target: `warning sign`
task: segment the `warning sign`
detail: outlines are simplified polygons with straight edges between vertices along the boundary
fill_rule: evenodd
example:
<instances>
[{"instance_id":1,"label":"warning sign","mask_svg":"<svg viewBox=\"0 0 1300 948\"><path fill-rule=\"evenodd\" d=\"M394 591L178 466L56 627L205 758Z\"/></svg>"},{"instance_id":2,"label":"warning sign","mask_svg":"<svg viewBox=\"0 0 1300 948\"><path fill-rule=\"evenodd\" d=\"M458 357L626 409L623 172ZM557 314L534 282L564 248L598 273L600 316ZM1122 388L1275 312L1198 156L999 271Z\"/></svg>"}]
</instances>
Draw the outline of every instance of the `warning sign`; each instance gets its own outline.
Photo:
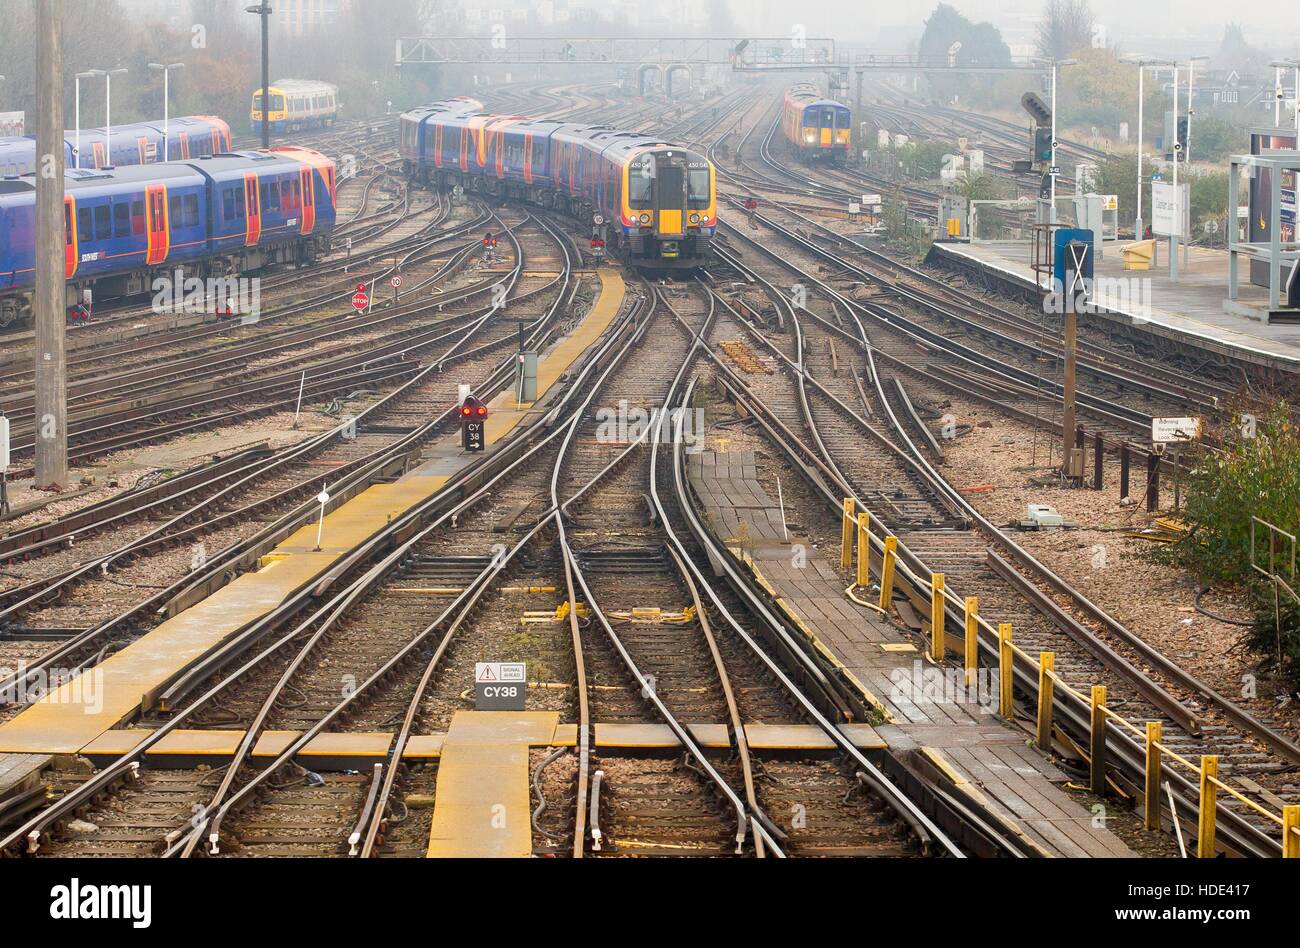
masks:
<instances>
[{"instance_id":1,"label":"warning sign","mask_svg":"<svg viewBox=\"0 0 1300 948\"><path fill-rule=\"evenodd\" d=\"M476 709L481 711L498 710L525 710L527 687L526 664L522 663L479 662L475 666L475 697Z\"/></svg>"},{"instance_id":2,"label":"warning sign","mask_svg":"<svg viewBox=\"0 0 1300 948\"><path fill-rule=\"evenodd\" d=\"M1157 444L1168 443L1189 442L1199 438L1201 431L1201 419L1194 417L1172 417L1168 418L1152 418L1152 442Z\"/></svg>"}]
</instances>

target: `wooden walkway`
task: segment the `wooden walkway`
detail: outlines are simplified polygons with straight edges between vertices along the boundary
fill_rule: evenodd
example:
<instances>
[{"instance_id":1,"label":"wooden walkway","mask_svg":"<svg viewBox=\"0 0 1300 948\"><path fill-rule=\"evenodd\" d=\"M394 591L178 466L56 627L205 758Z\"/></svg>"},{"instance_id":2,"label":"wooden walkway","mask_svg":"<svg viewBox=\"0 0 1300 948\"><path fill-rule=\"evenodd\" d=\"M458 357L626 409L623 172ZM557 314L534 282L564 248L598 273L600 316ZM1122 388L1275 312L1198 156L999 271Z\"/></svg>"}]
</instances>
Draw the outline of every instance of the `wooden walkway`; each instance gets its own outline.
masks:
<instances>
[{"instance_id":1,"label":"wooden walkway","mask_svg":"<svg viewBox=\"0 0 1300 948\"><path fill-rule=\"evenodd\" d=\"M747 564L820 651L858 683L868 701L878 707L888 722L874 729L889 744L891 753L920 755L987 806L1009 826L1049 855L1075 857L1116 857L1136 855L1111 831L1093 825L1094 815L1063 791L1068 776L1029 744L1026 733L1003 723L996 713L997 675L987 676L971 694L963 687L961 668L930 664L914 639L876 613L855 604L844 593L848 581L837 565L801 537L785 534L779 506L758 481L753 452L716 453L707 451L689 456L688 477L718 537ZM803 546L797 558L794 544Z\"/></svg>"}]
</instances>

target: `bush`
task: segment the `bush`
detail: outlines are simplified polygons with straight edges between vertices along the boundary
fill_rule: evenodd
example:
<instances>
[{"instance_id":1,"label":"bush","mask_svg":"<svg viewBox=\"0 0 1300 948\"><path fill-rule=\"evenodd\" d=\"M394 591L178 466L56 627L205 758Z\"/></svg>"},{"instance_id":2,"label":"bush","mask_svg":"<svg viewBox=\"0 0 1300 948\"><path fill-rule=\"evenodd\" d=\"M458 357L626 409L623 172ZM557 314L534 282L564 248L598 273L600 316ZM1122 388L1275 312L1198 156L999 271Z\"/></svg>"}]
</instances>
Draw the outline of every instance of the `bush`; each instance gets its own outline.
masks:
<instances>
[{"instance_id":1,"label":"bush","mask_svg":"<svg viewBox=\"0 0 1300 948\"><path fill-rule=\"evenodd\" d=\"M1223 443L1218 450L1206 450L1189 475L1184 516L1188 531L1182 539L1157 551L1157 555L1191 570L1203 583L1246 585L1256 602L1257 616L1247 638L1248 646L1294 686L1300 685L1300 606L1285 589L1279 590L1275 615L1274 585L1251 569L1251 537L1252 515L1294 535L1300 531L1300 434L1286 402L1278 400L1256 418L1239 414L1217 431ZM1268 531L1256 531L1256 562L1267 564ZM1277 551L1277 569L1294 588L1295 584L1284 571L1290 556L1289 544Z\"/></svg>"}]
</instances>

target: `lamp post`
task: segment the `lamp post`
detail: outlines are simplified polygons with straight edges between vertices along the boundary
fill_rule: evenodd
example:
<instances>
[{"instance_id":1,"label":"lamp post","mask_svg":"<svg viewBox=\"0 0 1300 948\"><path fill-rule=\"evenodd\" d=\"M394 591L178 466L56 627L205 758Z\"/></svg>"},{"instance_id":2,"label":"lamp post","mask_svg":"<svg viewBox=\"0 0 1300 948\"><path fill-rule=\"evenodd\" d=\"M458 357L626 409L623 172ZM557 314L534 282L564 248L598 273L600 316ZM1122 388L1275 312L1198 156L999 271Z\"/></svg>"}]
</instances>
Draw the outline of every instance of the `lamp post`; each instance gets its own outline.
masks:
<instances>
[{"instance_id":1,"label":"lamp post","mask_svg":"<svg viewBox=\"0 0 1300 948\"><path fill-rule=\"evenodd\" d=\"M75 126L74 151L74 167L79 169L81 159L80 136L80 117L79 113L80 103L80 80L84 78L92 78L106 74L103 70L90 70L78 73L74 76Z\"/></svg>"},{"instance_id":2,"label":"lamp post","mask_svg":"<svg viewBox=\"0 0 1300 948\"><path fill-rule=\"evenodd\" d=\"M108 166L112 166L111 141L111 80L114 75L122 75L127 73L128 69L124 67L105 71L106 83L106 122L105 131L106 153L106 162Z\"/></svg>"},{"instance_id":3,"label":"lamp post","mask_svg":"<svg viewBox=\"0 0 1300 948\"><path fill-rule=\"evenodd\" d=\"M1280 127L1280 115L1281 103L1283 98L1282 81L1282 70L1293 63L1289 61L1285 60L1278 60L1268 63L1275 69L1275 82L1274 97L1275 101L1274 116L1274 127Z\"/></svg>"},{"instance_id":4,"label":"lamp post","mask_svg":"<svg viewBox=\"0 0 1300 948\"><path fill-rule=\"evenodd\" d=\"M1137 140L1137 186L1135 228L1135 240L1142 240L1144 236L1143 205L1143 161L1144 81L1145 67L1150 66L1172 65L1172 61L1147 58L1124 58L1124 62L1136 64L1138 68L1138 117Z\"/></svg>"},{"instance_id":5,"label":"lamp post","mask_svg":"<svg viewBox=\"0 0 1300 948\"><path fill-rule=\"evenodd\" d=\"M261 98L262 104L263 127L262 132L262 144L264 149L270 149L269 107L269 20L272 10L268 0L264 0L260 5L245 7L246 12L261 17L261 32L262 54L261 62L262 80Z\"/></svg>"},{"instance_id":6,"label":"lamp post","mask_svg":"<svg viewBox=\"0 0 1300 948\"><path fill-rule=\"evenodd\" d=\"M173 63L164 65L159 63L148 63L148 69L163 72L164 82L164 151L163 162L169 161L169 71L173 69L184 69L184 63Z\"/></svg>"},{"instance_id":7,"label":"lamp post","mask_svg":"<svg viewBox=\"0 0 1300 948\"><path fill-rule=\"evenodd\" d=\"M1057 59L1053 57L1049 60L1035 60L1035 62L1049 65L1051 72L1050 106L1051 110L1051 150L1050 165L1048 170L1050 190L1048 217L1048 224L1055 224L1057 219L1056 202L1056 184L1058 175L1057 156L1058 139L1057 132L1057 69L1076 64L1077 59Z\"/></svg>"},{"instance_id":8,"label":"lamp post","mask_svg":"<svg viewBox=\"0 0 1300 948\"><path fill-rule=\"evenodd\" d=\"M1188 122L1187 133L1181 158L1188 163L1190 170L1191 152L1192 117L1194 113L1194 72L1196 63L1208 61L1209 56L1194 56L1189 59L1187 112ZM1190 269L1190 249L1191 237L1190 232L1186 236L1183 244L1184 260L1184 269ZM1190 229L1190 207L1185 210ZM1176 162L1180 156L1176 152L1175 158Z\"/></svg>"}]
</instances>

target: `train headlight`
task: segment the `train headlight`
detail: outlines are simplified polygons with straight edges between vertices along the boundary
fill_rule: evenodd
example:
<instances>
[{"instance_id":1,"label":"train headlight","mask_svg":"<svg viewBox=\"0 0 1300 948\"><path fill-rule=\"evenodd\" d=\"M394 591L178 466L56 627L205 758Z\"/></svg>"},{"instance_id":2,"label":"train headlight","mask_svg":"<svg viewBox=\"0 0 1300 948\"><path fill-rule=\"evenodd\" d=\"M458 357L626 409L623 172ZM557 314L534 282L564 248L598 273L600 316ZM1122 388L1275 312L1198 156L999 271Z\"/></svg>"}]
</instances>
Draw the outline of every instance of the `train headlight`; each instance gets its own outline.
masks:
<instances>
[{"instance_id":1,"label":"train headlight","mask_svg":"<svg viewBox=\"0 0 1300 948\"><path fill-rule=\"evenodd\" d=\"M651 219L649 213L642 213L639 218L639 222L643 225L648 225Z\"/></svg>"},{"instance_id":2,"label":"train headlight","mask_svg":"<svg viewBox=\"0 0 1300 948\"><path fill-rule=\"evenodd\" d=\"M804 134L804 138L805 142L810 144L815 142L816 137L814 131L806 131Z\"/></svg>"},{"instance_id":3,"label":"train headlight","mask_svg":"<svg viewBox=\"0 0 1300 948\"><path fill-rule=\"evenodd\" d=\"M700 215L697 213L692 213L689 217L689 222L693 225L698 225L700 222Z\"/></svg>"}]
</instances>

